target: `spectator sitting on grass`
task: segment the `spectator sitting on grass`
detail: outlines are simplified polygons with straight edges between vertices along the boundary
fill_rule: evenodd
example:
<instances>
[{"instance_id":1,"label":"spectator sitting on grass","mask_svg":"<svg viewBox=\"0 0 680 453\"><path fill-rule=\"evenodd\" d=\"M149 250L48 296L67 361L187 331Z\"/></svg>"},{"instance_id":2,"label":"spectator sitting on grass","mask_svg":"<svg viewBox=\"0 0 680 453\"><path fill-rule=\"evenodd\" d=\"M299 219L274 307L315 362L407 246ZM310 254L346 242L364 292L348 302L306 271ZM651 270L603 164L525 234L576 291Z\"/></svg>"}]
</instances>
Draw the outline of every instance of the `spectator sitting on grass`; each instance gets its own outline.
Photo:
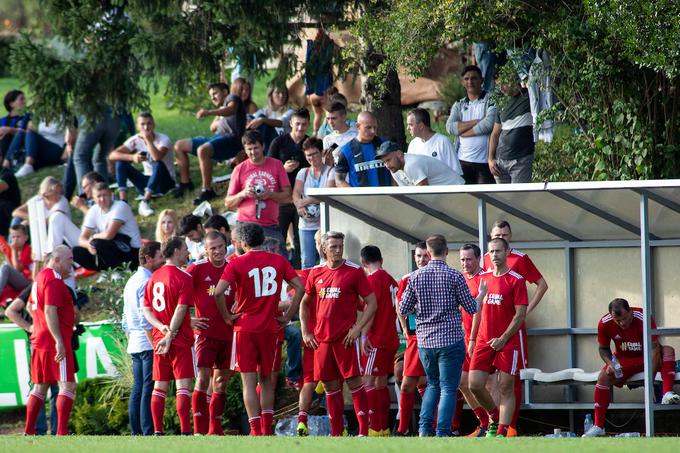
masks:
<instances>
[{"instance_id":1,"label":"spectator sitting on grass","mask_svg":"<svg viewBox=\"0 0 680 453\"><path fill-rule=\"evenodd\" d=\"M8 234L8 229L10 225L13 211L21 204L21 195L18 183L12 171L6 168L0 168L0 235L5 236Z\"/></svg>"},{"instance_id":2,"label":"spectator sitting on grass","mask_svg":"<svg viewBox=\"0 0 680 453\"><path fill-rule=\"evenodd\" d=\"M155 233L156 242L163 244L171 238L178 235L179 221L176 212L172 209L166 209L160 212L156 226Z\"/></svg>"},{"instance_id":3,"label":"spectator sitting on grass","mask_svg":"<svg viewBox=\"0 0 680 453\"><path fill-rule=\"evenodd\" d=\"M25 94L19 90L11 90L5 94L3 102L5 108L9 114L0 119L0 158L6 156L12 142L18 132L26 130L30 122L30 114L24 112L26 104Z\"/></svg>"},{"instance_id":4,"label":"spectator sitting on grass","mask_svg":"<svg viewBox=\"0 0 680 453\"><path fill-rule=\"evenodd\" d=\"M192 262L203 258L205 254L204 238L205 232L201 222L201 218L192 214L188 214L181 219L179 230L180 235L185 237L185 241L190 255L189 265Z\"/></svg>"},{"instance_id":5,"label":"spectator sitting on grass","mask_svg":"<svg viewBox=\"0 0 680 453\"><path fill-rule=\"evenodd\" d=\"M39 122L37 131L33 129L33 122L29 121L27 128L17 132L10 146L3 162L4 168L13 168L15 161L20 158L20 150L25 150L25 157L23 165L16 171L15 176L19 178L29 175L39 168L55 166L62 164L66 154L72 152L73 139L70 130L66 130L56 122L51 123Z\"/></svg>"},{"instance_id":6,"label":"spectator sitting on grass","mask_svg":"<svg viewBox=\"0 0 680 453\"><path fill-rule=\"evenodd\" d=\"M78 195L73 196L71 202L71 206L80 210L85 216L91 206L95 204L92 195L94 185L100 182L105 182L103 176L95 171L91 171L84 175L81 181L81 188L82 192Z\"/></svg>"},{"instance_id":7,"label":"spectator sitting on grass","mask_svg":"<svg viewBox=\"0 0 680 453\"><path fill-rule=\"evenodd\" d=\"M175 187L174 155L172 151L172 143L166 135L155 131L155 123L152 115L147 112L143 112L138 115L136 125L138 133L126 140L124 144L111 152L110 160L115 162L117 183L118 184L120 200L126 200L128 179L132 182L140 194L143 194L143 200L139 203L138 211L141 216L146 217L153 215L155 211L148 205L153 195L162 195ZM132 163L141 163L143 167L143 173L133 167Z\"/></svg>"},{"instance_id":8,"label":"spectator sitting on grass","mask_svg":"<svg viewBox=\"0 0 680 453\"><path fill-rule=\"evenodd\" d=\"M28 229L22 224L12 225L10 229L8 249L3 251L6 255L6 261L0 268L0 305L4 305L7 300L12 300L26 287L31 283L33 265L31 254L31 248L28 242Z\"/></svg>"}]
</instances>

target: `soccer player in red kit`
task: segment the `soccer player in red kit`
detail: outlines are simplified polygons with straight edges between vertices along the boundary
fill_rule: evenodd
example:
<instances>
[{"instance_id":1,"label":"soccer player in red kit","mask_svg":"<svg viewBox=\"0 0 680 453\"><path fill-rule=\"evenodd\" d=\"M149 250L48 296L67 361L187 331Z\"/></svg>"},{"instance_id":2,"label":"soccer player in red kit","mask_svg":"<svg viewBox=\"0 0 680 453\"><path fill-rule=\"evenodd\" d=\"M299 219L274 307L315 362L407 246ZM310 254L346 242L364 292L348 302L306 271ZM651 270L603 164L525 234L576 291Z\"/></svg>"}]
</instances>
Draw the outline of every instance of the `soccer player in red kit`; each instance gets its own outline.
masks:
<instances>
[{"instance_id":1,"label":"soccer player in red kit","mask_svg":"<svg viewBox=\"0 0 680 453\"><path fill-rule=\"evenodd\" d=\"M259 224L245 223L240 225L238 239L246 253L228 263L217 287L218 308L226 322L234 322L234 329L231 359L231 368L240 372L243 385L243 395L252 435L272 435L274 395L274 389L269 375L274 367L276 344L279 329L287 324L298 309L304 289L298 276L288 261L280 255L261 250L265 238L263 229ZM284 279L295 292L289 308L283 316L277 317L282 283ZM221 297L227 290L236 292L237 305L233 316L228 313ZM260 376L259 381L261 392L259 400L257 395L258 371Z\"/></svg>"},{"instance_id":2,"label":"soccer player in red kit","mask_svg":"<svg viewBox=\"0 0 680 453\"><path fill-rule=\"evenodd\" d=\"M388 375L394 373L394 358L399 345L399 340L397 331L395 301L398 284L382 267L383 260L380 249L375 246L369 245L361 249L361 263L377 302L377 308L366 339L369 345L368 355L362 357L362 364L364 368L364 376L365 390L368 398L370 427L369 436L380 437L389 436L389 419L390 395L387 385Z\"/></svg>"},{"instance_id":3,"label":"soccer player in red kit","mask_svg":"<svg viewBox=\"0 0 680 453\"><path fill-rule=\"evenodd\" d=\"M594 394L595 410L595 417L593 426L582 437L605 436L604 425L606 412L610 402L611 385L622 387L631 376L644 370L643 346L644 342L644 335L643 331L644 319L643 309L635 307L630 307L628 301L617 297L609 303L608 313L601 318L598 324L598 338L599 354L605 364L599 374ZM663 392L662 404L680 404L680 397L672 390L675 379L675 351L671 346L661 346L656 335L652 335L652 358L654 370L653 375L660 370L662 378ZM612 340L615 344L616 354L612 354L610 347ZM656 329L656 323L652 317L651 322L652 329Z\"/></svg>"},{"instance_id":4,"label":"soccer player in red kit","mask_svg":"<svg viewBox=\"0 0 680 453\"><path fill-rule=\"evenodd\" d=\"M306 345L315 350L315 362L314 379L322 381L326 392L328 412L331 420L331 436L341 436L344 431L344 404L340 378L345 379L351 391L355 410L359 425L359 436L368 436L368 404L365 390L362 382L361 353L367 354L369 345L365 337L376 310L376 300L366 276L361 267L344 259L344 234L337 232L328 232L322 245L327 259L326 264L313 267L309 274L306 285L306 293L302 301L300 314L303 338ZM309 314L311 305L315 305L316 315L316 324L312 332L309 323ZM360 297L365 302L362 318L357 322L357 311L360 305Z\"/></svg>"},{"instance_id":5,"label":"soccer player in red kit","mask_svg":"<svg viewBox=\"0 0 680 453\"><path fill-rule=\"evenodd\" d=\"M527 311L527 316L535 309L542 299L548 289L547 282L528 255L517 250L511 248L508 254L507 262L510 269L523 276L527 282L536 285L536 288L528 302ZM517 374L514 385L515 397L515 408L507 437L513 437L517 435L517 422L521 405L523 387L519 374ZM491 239L498 238L503 238L509 245L512 238L512 233L510 225L506 220L500 220L493 224L490 235ZM526 324L523 324L520 333L521 348L520 349L520 357L525 368L528 366L528 352L526 328ZM488 270L492 268L490 255L487 253L484 257L484 269Z\"/></svg>"},{"instance_id":6,"label":"soccer player in red kit","mask_svg":"<svg viewBox=\"0 0 680 453\"><path fill-rule=\"evenodd\" d=\"M488 413L490 422L486 437L505 437L514 411L514 379L523 365L520 356L520 339L518 332L525 319L528 301L525 279L520 275L509 268L507 261L509 246L503 238L496 238L489 241L489 252L494 269L481 274L488 288L481 313L481 319L469 370L469 387L478 402ZM494 370L499 370L500 411L485 386L489 373Z\"/></svg>"},{"instance_id":7,"label":"soccer player in red kit","mask_svg":"<svg viewBox=\"0 0 680 453\"><path fill-rule=\"evenodd\" d=\"M479 312L473 315L468 314L465 310L461 310L462 320L465 333L466 356L463 365L459 390L478 419L479 425L468 437L485 437L488 428L489 420L486 410L480 406L468 385L469 381L470 360L475 348L481 315ZM465 244L459 252L461 267L472 296L477 297L479 293L479 288L482 281L481 277L484 270L480 267L481 251L476 244ZM452 431L459 429L462 412L462 401L458 400L453 422Z\"/></svg>"},{"instance_id":8,"label":"soccer player in red kit","mask_svg":"<svg viewBox=\"0 0 680 453\"><path fill-rule=\"evenodd\" d=\"M30 303L33 319L33 332L31 336L33 351L31 358L31 380L35 384L28 400L24 435L34 435L36 420L44 402L46 392L51 384L58 383L59 389L56 405L58 416L58 426L57 435L68 435L68 422L73 405L76 390L74 359L71 343L75 322L75 313L72 296L63 280L69 276L73 263L73 254L69 247L61 245L54 248L51 254L46 268L37 275L31 291Z\"/></svg>"},{"instance_id":9,"label":"soccer player in red kit","mask_svg":"<svg viewBox=\"0 0 680 453\"><path fill-rule=\"evenodd\" d=\"M195 376L194 355L194 339L191 327L189 308L194 305L192 276L181 268L187 264L189 253L183 237L173 237L162 245L162 254L167 263L154 272L147 283L145 291L143 311L145 317L154 328L152 333L154 346L153 371L154 387L151 400L151 409L155 434L162 434L165 402L170 380L174 379L176 383L176 408L179 415L181 434L191 435L191 383Z\"/></svg>"},{"instance_id":10,"label":"soccer player in red kit","mask_svg":"<svg viewBox=\"0 0 680 453\"><path fill-rule=\"evenodd\" d=\"M226 323L217 309L215 290L226 265L226 238L221 232L209 231L205 238L205 250L208 258L192 263L187 270L193 280L193 289L196 317L208 326L195 331L195 348L196 364L198 371L192 401L195 434L205 434L224 435L221 424L225 404L225 393L231 373L229 369L229 358L233 333L233 327ZM226 295L226 306L231 307L234 303L233 291ZM211 396L207 394L211 381L213 392Z\"/></svg>"},{"instance_id":11,"label":"soccer player in red kit","mask_svg":"<svg viewBox=\"0 0 680 453\"><path fill-rule=\"evenodd\" d=\"M399 424L397 432L400 435L406 435L409 431L413 409L415 402L415 391L417 387L422 399L427 386L426 375L418 354L417 340L415 332L415 314L407 315L413 318L413 328L409 329L408 319L398 313L397 314L407 341L407 345L404 354L403 378L400 390L399 411ZM430 260L430 256L425 241L416 244L414 252L414 260L417 268L419 269L427 265ZM400 301L409 281L410 273L402 277L398 285L397 300Z\"/></svg>"}]
</instances>

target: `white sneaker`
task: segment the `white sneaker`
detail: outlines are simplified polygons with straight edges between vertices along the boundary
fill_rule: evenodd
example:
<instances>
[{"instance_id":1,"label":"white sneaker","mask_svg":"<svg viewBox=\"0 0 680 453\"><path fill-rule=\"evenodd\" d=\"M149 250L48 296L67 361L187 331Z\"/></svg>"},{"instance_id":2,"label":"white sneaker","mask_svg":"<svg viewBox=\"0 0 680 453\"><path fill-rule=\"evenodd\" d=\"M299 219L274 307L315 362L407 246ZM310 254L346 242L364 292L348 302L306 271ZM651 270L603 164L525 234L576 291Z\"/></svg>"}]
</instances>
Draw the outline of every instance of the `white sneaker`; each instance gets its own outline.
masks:
<instances>
[{"instance_id":1,"label":"white sneaker","mask_svg":"<svg viewBox=\"0 0 680 453\"><path fill-rule=\"evenodd\" d=\"M606 434L603 428L599 427L600 426L593 425L587 432L582 435L582 437L598 437L605 436Z\"/></svg>"},{"instance_id":2,"label":"white sneaker","mask_svg":"<svg viewBox=\"0 0 680 453\"><path fill-rule=\"evenodd\" d=\"M676 404L680 404L680 395L677 394L673 391L669 391L664 394L662 399L661 404L665 405Z\"/></svg>"},{"instance_id":3,"label":"white sneaker","mask_svg":"<svg viewBox=\"0 0 680 453\"><path fill-rule=\"evenodd\" d=\"M150 207L147 201L143 200L144 201L141 201L138 208L138 212L141 216L146 217L148 217L154 214L154 210Z\"/></svg>"},{"instance_id":4,"label":"white sneaker","mask_svg":"<svg viewBox=\"0 0 680 453\"><path fill-rule=\"evenodd\" d=\"M20 178L28 175L34 172L34 167L30 164L24 163L15 174L15 177Z\"/></svg>"}]
</instances>

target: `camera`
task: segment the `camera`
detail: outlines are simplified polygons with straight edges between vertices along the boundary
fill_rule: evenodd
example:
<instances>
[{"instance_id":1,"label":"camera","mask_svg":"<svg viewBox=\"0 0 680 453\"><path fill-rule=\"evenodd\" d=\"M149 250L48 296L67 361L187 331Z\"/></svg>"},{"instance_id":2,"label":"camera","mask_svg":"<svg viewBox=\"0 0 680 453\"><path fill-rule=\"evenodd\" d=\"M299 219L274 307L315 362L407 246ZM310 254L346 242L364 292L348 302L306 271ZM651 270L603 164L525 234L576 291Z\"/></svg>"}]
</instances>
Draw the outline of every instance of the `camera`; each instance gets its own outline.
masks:
<instances>
[{"instance_id":1,"label":"camera","mask_svg":"<svg viewBox=\"0 0 680 453\"><path fill-rule=\"evenodd\" d=\"M313 218L317 218L320 214L320 206L317 204L313 204L305 206L305 211L308 217Z\"/></svg>"},{"instance_id":2,"label":"camera","mask_svg":"<svg viewBox=\"0 0 680 453\"><path fill-rule=\"evenodd\" d=\"M261 195L265 193L266 191L266 187L261 183L256 183L252 188L253 193L257 195Z\"/></svg>"}]
</instances>

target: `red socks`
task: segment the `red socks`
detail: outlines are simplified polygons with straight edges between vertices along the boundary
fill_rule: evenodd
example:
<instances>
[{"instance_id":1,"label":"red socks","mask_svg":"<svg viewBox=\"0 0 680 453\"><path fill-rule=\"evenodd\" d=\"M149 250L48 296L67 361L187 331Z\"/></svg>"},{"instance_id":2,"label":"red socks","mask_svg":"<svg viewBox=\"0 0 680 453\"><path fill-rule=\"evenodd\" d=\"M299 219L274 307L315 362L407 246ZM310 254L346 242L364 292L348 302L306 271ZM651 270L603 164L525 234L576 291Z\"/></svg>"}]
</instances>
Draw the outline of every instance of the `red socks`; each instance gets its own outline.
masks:
<instances>
[{"instance_id":1,"label":"red socks","mask_svg":"<svg viewBox=\"0 0 680 453\"><path fill-rule=\"evenodd\" d=\"M456 396L456 404L452 420L451 432L459 430L462 417L463 405L465 400L462 393L458 389Z\"/></svg>"},{"instance_id":2,"label":"red socks","mask_svg":"<svg viewBox=\"0 0 680 453\"><path fill-rule=\"evenodd\" d=\"M302 423L306 425L308 424L308 413L304 411L300 411L298 415L298 423Z\"/></svg>"},{"instance_id":3,"label":"red socks","mask_svg":"<svg viewBox=\"0 0 680 453\"><path fill-rule=\"evenodd\" d=\"M72 410L75 398L75 394L67 390L63 390L59 392L56 402L58 421L57 435L65 436L69 434L69 429L68 424L71 411Z\"/></svg>"},{"instance_id":4,"label":"red socks","mask_svg":"<svg viewBox=\"0 0 680 453\"><path fill-rule=\"evenodd\" d=\"M383 431L389 429L389 425L390 403L391 403L389 390L386 386L376 390L379 396L380 420L380 430Z\"/></svg>"},{"instance_id":5,"label":"red socks","mask_svg":"<svg viewBox=\"0 0 680 453\"><path fill-rule=\"evenodd\" d=\"M369 424L371 429L375 431L380 431L380 410L378 398L378 392L374 387L370 386L365 386L365 391L367 399L368 404Z\"/></svg>"},{"instance_id":6,"label":"red socks","mask_svg":"<svg viewBox=\"0 0 680 453\"><path fill-rule=\"evenodd\" d=\"M594 425L604 429L604 424L605 420L606 412L610 402L610 393L611 391L610 387L604 385L596 384L594 394Z\"/></svg>"},{"instance_id":7,"label":"red socks","mask_svg":"<svg viewBox=\"0 0 680 453\"><path fill-rule=\"evenodd\" d=\"M425 397L424 396L427 386L427 384L423 384L425 385L418 386L417 389L421 398L421 399Z\"/></svg>"},{"instance_id":8,"label":"red socks","mask_svg":"<svg viewBox=\"0 0 680 453\"><path fill-rule=\"evenodd\" d=\"M207 402L207 394L204 392L197 389L194 389L192 397L192 408L194 423L194 434L200 434L205 435L208 433L209 423L208 419L209 417L209 406Z\"/></svg>"},{"instance_id":9,"label":"red socks","mask_svg":"<svg viewBox=\"0 0 680 453\"><path fill-rule=\"evenodd\" d=\"M261 426L261 417L259 416L255 416L257 417L252 417L248 419L250 427L250 435L253 436L260 436L262 435Z\"/></svg>"},{"instance_id":10,"label":"red socks","mask_svg":"<svg viewBox=\"0 0 680 453\"><path fill-rule=\"evenodd\" d=\"M409 431L415 400L415 392L407 393L401 392L400 396L399 407L399 423L398 432L403 434Z\"/></svg>"},{"instance_id":11,"label":"red socks","mask_svg":"<svg viewBox=\"0 0 680 453\"><path fill-rule=\"evenodd\" d=\"M151 411L154 428L154 433L163 433L163 419L165 407L166 392L162 390L154 388L152 392L151 403Z\"/></svg>"},{"instance_id":12,"label":"red socks","mask_svg":"<svg viewBox=\"0 0 680 453\"><path fill-rule=\"evenodd\" d=\"M261 427L262 435L267 436L271 436L273 433L272 429L273 419L273 410L261 410Z\"/></svg>"},{"instance_id":13,"label":"red socks","mask_svg":"<svg viewBox=\"0 0 680 453\"><path fill-rule=\"evenodd\" d=\"M333 392L328 392L326 393L328 413L331 421L331 436L342 436L344 429L344 404L342 392L342 388Z\"/></svg>"},{"instance_id":14,"label":"red socks","mask_svg":"<svg viewBox=\"0 0 680 453\"><path fill-rule=\"evenodd\" d=\"M517 427L517 423L522 402L523 388L522 382L519 373L515 377L514 388L515 402L515 406L512 417L511 421L510 426L516 429Z\"/></svg>"},{"instance_id":15,"label":"red socks","mask_svg":"<svg viewBox=\"0 0 680 453\"><path fill-rule=\"evenodd\" d=\"M494 407L494 409L490 411L487 410L487 412L490 422L498 423L499 419L499 409L498 407Z\"/></svg>"},{"instance_id":16,"label":"red socks","mask_svg":"<svg viewBox=\"0 0 680 453\"><path fill-rule=\"evenodd\" d=\"M40 394L34 391L30 393L30 395L27 404L26 421L25 425L24 434L29 435L35 435L36 433L35 427L38 416L44 404L45 395Z\"/></svg>"},{"instance_id":17,"label":"red socks","mask_svg":"<svg viewBox=\"0 0 680 453\"><path fill-rule=\"evenodd\" d=\"M489 417L487 412L482 407L478 407L473 409L472 410L478 419L479 421L479 426L486 428L488 428L489 424Z\"/></svg>"},{"instance_id":18,"label":"red socks","mask_svg":"<svg viewBox=\"0 0 680 453\"><path fill-rule=\"evenodd\" d=\"M181 388L176 390L176 407L180 423L180 430L182 434L188 433L192 433L191 424L191 391L185 388ZM205 404L205 393L202 397L202 404Z\"/></svg>"},{"instance_id":19,"label":"red socks","mask_svg":"<svg viewBox=\"0 0 680 453\"><path fill-rule=\"evenodd\" d=\"M368 403L365 389L363 385L362 385L352 390L351 389L351 394L357 419L359 426L359 436L368 436Z\"/></svg>"},{"instance_id":20,"label":"red socks","mask_svg":"<svg viewBox=\"0 0 680 453\"><path fill-rule=\"evenodd\" d=\"M501 435L505 437L506 435L507 437L508 425L500 424L499 425L496 433L497 435L497 436Z\"/></svg>"},{"instance_id":21,"label":"red socks","mask_svg":"<svg viewBox=\"0 0 680 453\"><path fill-rule=\"evenodd\" d=\"M674 349L667 347L663 347L662 352L662 361L661 372L662 380L663 394L673 390L673 387L675 379L675 367L676 369L675 353Z\"/></svg>"},{"instance_id":22,"label":"red socks","mask_svg":"<svg viewBox=\"0 0 680 453\"><path fill-rule=\"evenodd\" d=\"M225 394L223 393L214 392L210 400L209 409L209 418L210 416L208 435L216 435L223 436L224 434L222 427L222 422L225 406Z\"/></svg>"}]
</instances>

